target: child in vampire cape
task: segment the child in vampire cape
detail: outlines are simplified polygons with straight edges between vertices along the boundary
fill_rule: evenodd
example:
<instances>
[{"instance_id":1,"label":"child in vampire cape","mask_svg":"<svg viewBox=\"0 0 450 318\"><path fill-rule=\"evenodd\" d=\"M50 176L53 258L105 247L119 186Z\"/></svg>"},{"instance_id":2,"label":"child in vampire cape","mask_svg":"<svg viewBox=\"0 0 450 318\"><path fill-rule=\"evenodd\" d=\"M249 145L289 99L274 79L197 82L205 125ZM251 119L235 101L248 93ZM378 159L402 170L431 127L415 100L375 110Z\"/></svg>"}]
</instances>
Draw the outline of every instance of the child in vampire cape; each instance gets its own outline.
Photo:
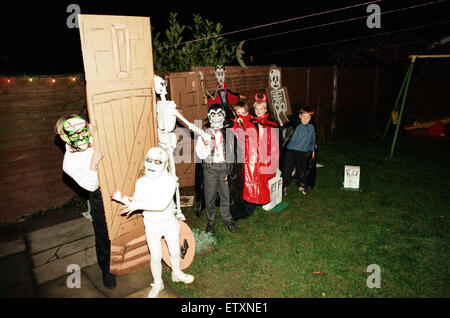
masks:
<instances>
[{"instance_id":1,"label":"child in vampire cape","mask_svg":"<svg viewBox=\"0 0 450 318\"><path fill-rule=\"evenodd\" d=\"M216 205L216 196L218 193L220 200L220 211L222 221L230 232L236 232L237 228L233 221L233 218L230 209L230 190L228 182L228 177L233 174L234 162L227 162L227 150L231 147L227 147L227 141L229 142L224 124L226 121L226 114L221 104L214 104L209 108L208 115L209 127L204 131L212 137L208 141L203 138L197 138L195 150L197 157L202 160L203 186L205 204L207 219L207 223L206 232L215 233Z\"/></svg>"}]
</instances>

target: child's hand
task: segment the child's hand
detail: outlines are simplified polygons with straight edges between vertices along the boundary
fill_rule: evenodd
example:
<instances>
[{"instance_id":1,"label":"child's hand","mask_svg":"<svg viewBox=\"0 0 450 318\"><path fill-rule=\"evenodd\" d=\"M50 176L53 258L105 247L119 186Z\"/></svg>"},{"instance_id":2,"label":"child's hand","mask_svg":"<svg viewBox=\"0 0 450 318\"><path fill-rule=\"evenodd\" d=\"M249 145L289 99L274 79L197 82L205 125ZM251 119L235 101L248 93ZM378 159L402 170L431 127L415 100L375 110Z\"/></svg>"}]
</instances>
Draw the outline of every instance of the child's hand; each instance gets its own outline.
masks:
<instances>
[{"instance_id":1,"label":"child's hand","mask_svg":"<svg viewBox=\"0 0 450 318\"><path fill-rule=\"evenodd\" d=\"M121 190L115 190L115 191L110 193L110 197L111 199L116 201L121 202L124 197L124 195L119 191Z\"/></svg>"},{"instance_id":2,"label":"child's hand","mask_svg":"<svg viewBox=\"0 0 450 318\"><path fill-rule=\"evenodd\" d=\"M93 171L95 171L97 170L99 161L103 159L105 157L105 153L103 152L94 152L93 156L92 157L90 165L90 169Z\"/></svg>"},{"instance_id":3,"label":"child's hand","mask_svg":"<svg viewBox=\"0 0 450 318\"><path fill-rule=\"evenodd\" d=\"M93 124L89 123L88 126L89 131L91 134L95 133L97 129L96 128Z\"/></svg>"},{"instance_id":4,"label":"child's hand","mask_svg":"<svg viewBox=\"0 0 450 318\"><path fill-rule=\"evenodd\" d=\"M211 141L202 137L203 142L205 146L209 145L210 142Z\"/></svg>"},{"instance_id":5,"label":"child's hand","mask_svg":"<svg viewBox=\"0 0 450 318\"><path fill-rule=\"evenodd\" d=\"M122 194L119 190L115 190L114 192L110 193L110 195L111 199L121 203L125 205L131 204L129 203L133 201L133 199L126 196Z\"/></svg>"},{"instance_id":6,"label":"child's hand","mask_svg":"<svg viewBox=\"0 0 450 318\"><path fill-rule=\"evenodd\" d=\"M125 204L123 208L120 212L121 215L129 217L134 211L138 210L138 207L136 206L136 202L130 202L127 204Z\"/></svg>"}]
</instances>

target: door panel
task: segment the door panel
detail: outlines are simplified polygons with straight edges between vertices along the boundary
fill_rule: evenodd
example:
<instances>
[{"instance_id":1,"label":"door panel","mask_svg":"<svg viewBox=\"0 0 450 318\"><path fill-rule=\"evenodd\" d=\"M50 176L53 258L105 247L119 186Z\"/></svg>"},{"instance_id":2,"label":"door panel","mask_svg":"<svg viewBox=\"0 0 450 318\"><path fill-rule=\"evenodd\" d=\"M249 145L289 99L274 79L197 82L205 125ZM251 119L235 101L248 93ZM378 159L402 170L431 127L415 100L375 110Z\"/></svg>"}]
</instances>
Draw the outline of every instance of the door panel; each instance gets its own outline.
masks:
<instances>
[{"instance_id":1,"label":"door panel","mask_svg":"<svg viewBox=\"0 0 450 318\"><path fill-rule=\"evenodd\" d=\"M177 108L181 109L185 118L194 124L196 120L202 120L206 118L208 106L202 104L203 101L198 74L196 71L171 73L169 73L170 94L171 98L176 104ZM189 139L183 138L183 140L178 143L176 153L177 153L179 149L191 149L191 161L176 164L176 170L177 174L180 178L180 186L184 187L193 186L195 183L195 166L193 153L194 151L194 138ZM181 127L187 128L181 123ZM184 143L189 143L189 145L183 144Z\"/></svg>"},{"instance_id":2,"label":"door panel","mask_svg":"<svg viewBox=\"0 0 450 318\"><path fill-rule=\"evenodd\" d=\"M157 145L156 103L154 89L152 49L151 44L150 21L149 17L136 17L79 15L81 43L85 70L87 103L90 120L98 130L93 134L95 151L105 151L106 156L99 164L99 178L109 235L111 242L111 272L117 275L132 272L148 265L149 255L148 249L143 247L142 237L145 233L141 214L136 214L128 218L120 215L120 204L110 199L109 194L117 188L130 197L134 194L135 183L143 170L144 157L149 148Z\"/></svg>"}]
</instances>

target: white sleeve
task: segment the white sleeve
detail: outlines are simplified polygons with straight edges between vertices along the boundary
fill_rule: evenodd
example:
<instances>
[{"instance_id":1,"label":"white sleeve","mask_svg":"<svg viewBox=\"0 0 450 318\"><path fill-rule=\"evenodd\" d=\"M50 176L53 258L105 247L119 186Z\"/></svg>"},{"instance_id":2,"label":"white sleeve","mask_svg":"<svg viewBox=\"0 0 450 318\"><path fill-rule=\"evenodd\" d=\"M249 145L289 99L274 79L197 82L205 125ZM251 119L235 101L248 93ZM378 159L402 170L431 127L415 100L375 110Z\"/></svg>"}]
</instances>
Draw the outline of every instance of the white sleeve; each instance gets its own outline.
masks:
<instances>
[{"instance_id":1,"label":"white sleeve","mask_svg":"<svg viewBox=\"0 0 450 318\"><path fill-rule=\"evenodd\" d=\"M195 148L196 153L198 157L199 158L203 160L209 156L211 149L209 144L207 145L204 144L203 139L204 138L198 137L197 140ZM211 140L210 142L212 142Z\"/></svg>"},{"instance_id":2,"label":"white sleeve","mask_svg":"<svg viewBox=\"0 0 450 318\"><path fill-rule=\"evenodd\" d=\"M86 190L93 192L98 189L99 183L97 171L90 170L90 161L92 157L92 154L86 153L71 153L67 151L64 157L63 166L63 171L73 179L80 186Z\"/></svg>"}]
</instances>

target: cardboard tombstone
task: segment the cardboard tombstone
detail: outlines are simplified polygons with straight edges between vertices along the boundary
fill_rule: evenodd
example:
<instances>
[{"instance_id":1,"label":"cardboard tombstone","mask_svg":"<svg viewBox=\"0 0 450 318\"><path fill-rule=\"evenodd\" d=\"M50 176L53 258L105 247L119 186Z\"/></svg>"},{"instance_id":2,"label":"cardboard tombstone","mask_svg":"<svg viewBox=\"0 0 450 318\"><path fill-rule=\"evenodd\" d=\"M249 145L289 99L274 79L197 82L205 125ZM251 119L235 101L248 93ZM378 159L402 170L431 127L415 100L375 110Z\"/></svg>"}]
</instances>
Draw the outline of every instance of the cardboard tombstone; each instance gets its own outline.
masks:
<instances>
[{"instance_id":1,"label":"cardboard tombstone","mask_svg":"<svg viewBox=\"0 0 450 318\"><path fill-rule=\"evenodd\" d=\"M344 170L344 181L343 185L344 189L359 189L360 187L360 166L357 166L345 165Z\"/></svg>"},{"instance_id":2,"label":"cardboard tombstone","mask_svg":"<svg viewBox=\"0 0 450 318\"><path fill-rule=\"evenodd\" d=\"M270 109L279 125L282 126L289 121L287 116L292 114L288 92L287 87L282 87L281 74L281 70L277 68L272 68L269 72L269 78L270 88L266 89L267 97L268 95Z\"/></svg>"},{"instance_id":3,"label":"cardboard tombstone","mask_svg":"<svg viewBox=\"0 0 450 318\"><path fill-rule=\"evenodd\" d=\"M273 178L269 180L268 185L269 183L270 195L271 201L261 207L265 210L270 210L280 203L281 203L282 199L282 188L283 181L282 183L281 173L279 169L277 169L277 173Z\"/></svg>"}]
</instances>

